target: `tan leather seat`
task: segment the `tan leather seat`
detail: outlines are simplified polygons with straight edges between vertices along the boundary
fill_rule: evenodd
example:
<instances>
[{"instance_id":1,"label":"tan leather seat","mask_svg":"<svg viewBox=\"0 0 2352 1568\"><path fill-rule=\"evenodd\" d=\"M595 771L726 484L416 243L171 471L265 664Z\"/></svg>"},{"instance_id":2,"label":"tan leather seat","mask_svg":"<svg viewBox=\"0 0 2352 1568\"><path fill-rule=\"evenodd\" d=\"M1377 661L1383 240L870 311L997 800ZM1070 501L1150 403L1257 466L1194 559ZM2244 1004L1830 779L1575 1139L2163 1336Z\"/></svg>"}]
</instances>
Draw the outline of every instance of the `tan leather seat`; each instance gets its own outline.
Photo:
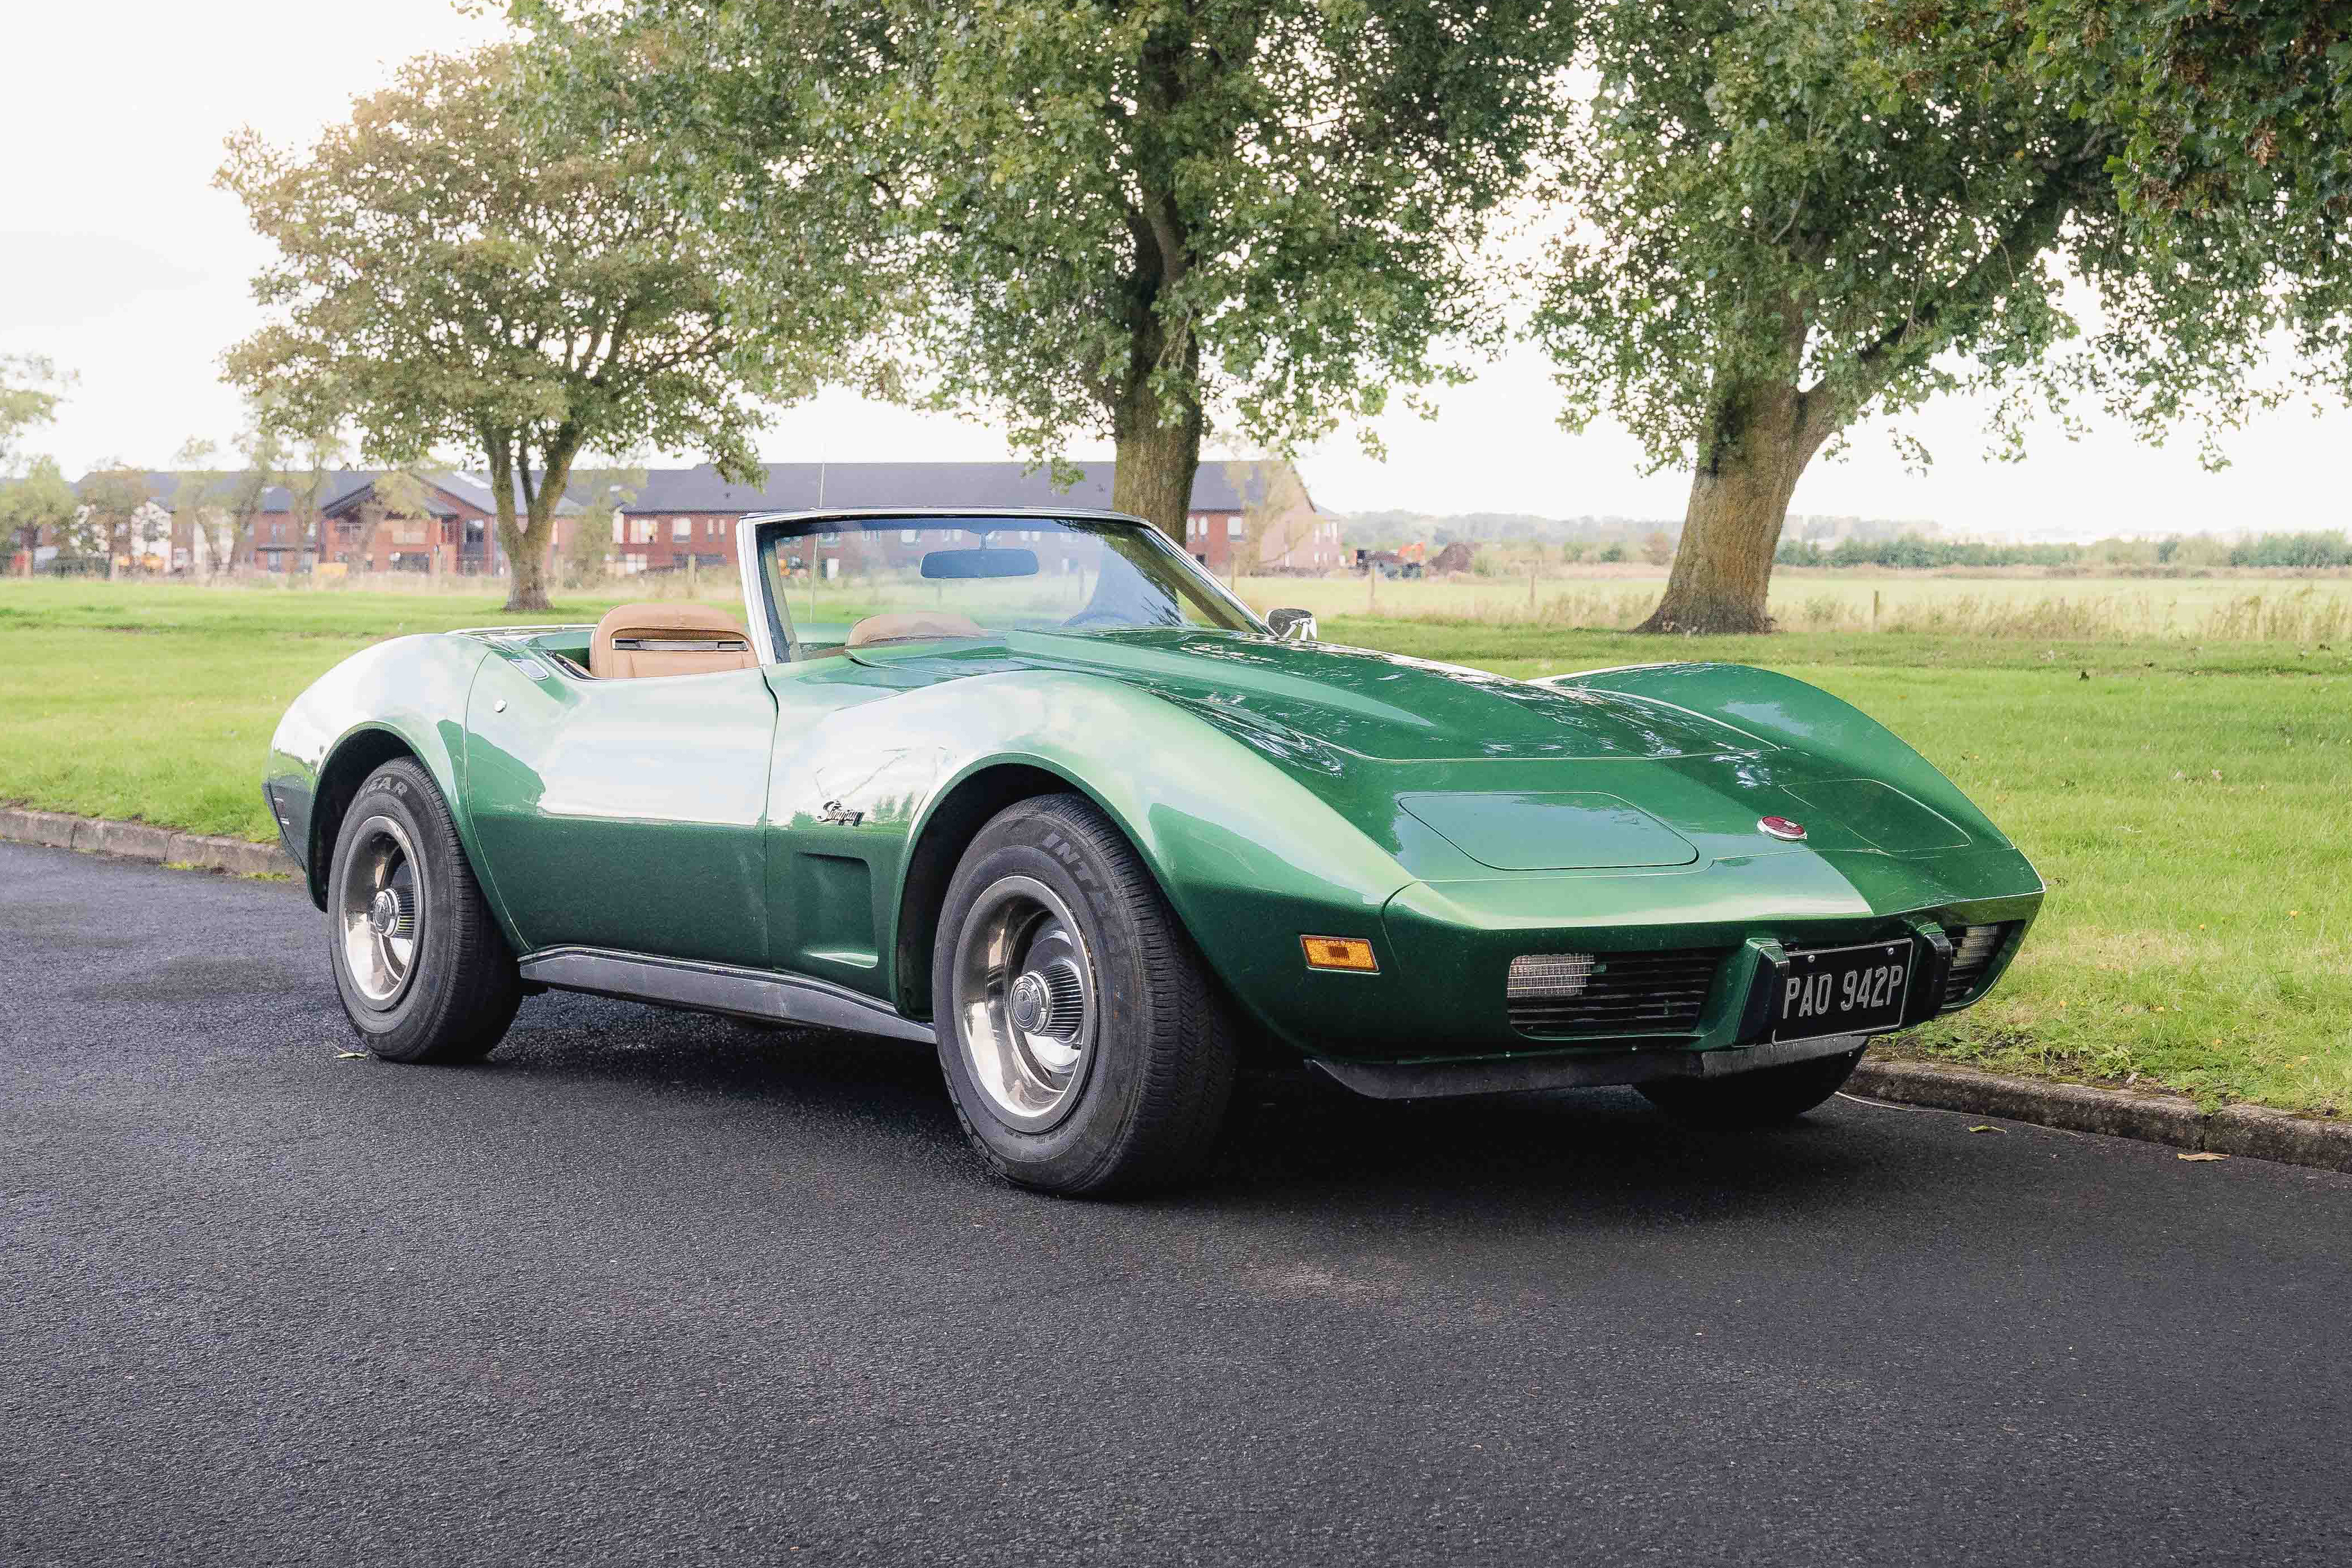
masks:
<instances>
[{"instance_id":1,"label":"tan leather seat","mask_svg":"<svg viewBox=\"0 0 2352 1568\"><path fill-rule=\"evenodd\" d=\"M756 667L757 658L742 628L730 615L715 608L691 603L645 602L621 605L607 612L596 625L590 645L589 672L598 679L677 675Z\"/></svg>"},{"instance_id":2,"label":"tan leather seat","mask_svg":"<svg viewBox=\"0 0 2352 1568\"><path fill-rule=\"evenodd\" d=\"M883 613L864 618L853 625L844 645L852 649L884 643L949 638L976 638L989 635L981 625L960 613L942 612L909 612Z\"/></svg>"}]
</instances>

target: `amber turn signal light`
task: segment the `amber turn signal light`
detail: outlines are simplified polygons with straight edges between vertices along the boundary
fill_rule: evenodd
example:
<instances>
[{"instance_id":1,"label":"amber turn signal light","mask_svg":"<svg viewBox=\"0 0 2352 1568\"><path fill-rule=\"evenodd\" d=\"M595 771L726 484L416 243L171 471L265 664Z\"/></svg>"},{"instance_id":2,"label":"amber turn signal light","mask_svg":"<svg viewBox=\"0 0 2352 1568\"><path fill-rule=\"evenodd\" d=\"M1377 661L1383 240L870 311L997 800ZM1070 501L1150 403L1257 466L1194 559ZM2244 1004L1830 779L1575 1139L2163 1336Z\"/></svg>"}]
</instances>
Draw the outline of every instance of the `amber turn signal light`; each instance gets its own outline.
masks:
<instances>
[{"instance_id":1,"label":"amber turn signal light","mask_svg":"<svg viewBox=\"0 0 2352 1568\"><path fill-rule=\"evenodd\" d=\"M1378 967L1371 945L1368 940L1360 938L1312 936L1302 936L1301 942L1307 966L1314 969L1377 974Z\"/></svg>"}]
</instances>

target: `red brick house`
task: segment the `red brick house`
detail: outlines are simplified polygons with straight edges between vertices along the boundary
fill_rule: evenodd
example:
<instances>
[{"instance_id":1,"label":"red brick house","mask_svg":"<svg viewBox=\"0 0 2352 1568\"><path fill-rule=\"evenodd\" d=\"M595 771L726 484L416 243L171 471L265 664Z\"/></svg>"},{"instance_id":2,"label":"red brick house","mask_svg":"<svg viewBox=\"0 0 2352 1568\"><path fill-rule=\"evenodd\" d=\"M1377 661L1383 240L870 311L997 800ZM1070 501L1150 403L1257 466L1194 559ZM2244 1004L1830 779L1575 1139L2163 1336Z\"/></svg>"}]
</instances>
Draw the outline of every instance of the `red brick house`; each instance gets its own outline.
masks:
<instances>
[{"instance_id":1,"label":"red brick house","mask_svg":"<svg viewBox=\"0 0 2352 1568\"><path fill-rule=\"evenodd\" d=\"M1017 507L1109 509L1114 469L1109 463L1079 465L1080 478L1068 489L1055 489L1049 472L1017 463L770 464L759 486L731 485L707 465L651 470L612 522L611 564L625 574L734 566L738 524L748 514L825 508ZM280 486L266 491L251 545L255 568L278 574L309 570L322 561L351 570L499 575L506 569L495 526L495 497L481 476L451 470L421 474L422 516L386 515L369 528L380 493L374 470L341 470L323 476L317 497L317 528L306 527L290 491ZM1209 462L1197 476L1182 547L1220 576L1234 570L1324 572L1344 565L1338 521L1317 513L1295 468L1280 462ZM558 510L553 550L559 557L570 548L586 497L574 494ZM910 563L927 543L919 528L914 539L864 540L894 565ZM191 520L173 518L173 570L207 568L188 547ZM181 476L159 472L146 476L157 505L169 511ZM820 571L827 552L821 544L814 552ZM1063 564L1047 558L1045 570L1060 571Z\"/></svg>"},{"instance_id":2,"label":"red brick house","mask_svg":"<svg viewBox=\"0 0 2352 1568\"><path fill-rule=\"evenodd\" d=\"M495 493L481 478L452 470L416 476L424 504L421 509L385 512L380 518L372 516L381 506L379 476L362 474L361 483L341 491L320 507L320 560L345 563L352 570L434 572L467 576L505 574L505 558L497 535ZM559 553L569 545L581 508L568 497L558 504L551 550ZM525 504L518 494L518 511Z\"/></svg>"},{"instance_id":3,"label":"red brick house","mask_svg":"<svg viewBox=\"0 0 2352 1568\"><path fill-rule=\"evenodd\" d=\"M637 494L619 507L612 559L623 572L669 571L692 562L706 567L731 566L735 560L736 528L743 516L761 512L874 507L1109 507L1114 468L1109 463L1079 465L1081 478L1068 489L1055 489L1048 471L1016 463L769 464L762 486L732 485L709 466L650 470ZM1216 573L1231 571L1238 550L1245 570L1337 570L1343 563L1337 520L1317 515L1294 468L1272 463L1203 463L1196 477L1184 548ZM1254 525L1270 549L1262 563L1248 543ZM910 562L923 540L908 540L903 547Z\"/></svg>"}]
</instances>

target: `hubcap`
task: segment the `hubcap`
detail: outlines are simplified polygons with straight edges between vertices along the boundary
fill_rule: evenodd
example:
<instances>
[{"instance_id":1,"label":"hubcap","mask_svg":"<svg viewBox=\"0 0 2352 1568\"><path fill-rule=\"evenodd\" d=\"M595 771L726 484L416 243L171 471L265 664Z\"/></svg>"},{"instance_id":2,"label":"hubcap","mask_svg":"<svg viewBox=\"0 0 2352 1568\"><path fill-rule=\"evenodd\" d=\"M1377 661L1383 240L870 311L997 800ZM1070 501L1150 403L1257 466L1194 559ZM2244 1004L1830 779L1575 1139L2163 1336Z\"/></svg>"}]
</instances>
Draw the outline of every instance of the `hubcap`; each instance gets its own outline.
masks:
<instances>
[{"instance_id":1,"label":"hubcap","mask_svg":"<svg viewBox=\"0 0 2352 1568\"><path fill-rule=\"evenodd\" d=\"M344 968L362 1003L375 1010L387 1010L398 1004L412 980L421 934L417 859L404 828L382 815L368 818L351 831L355 840L338 883L334 907Z\"/></svg>"},{"instance_id":2,"label":"hubcap","mask_svg":"<svg viewBox=\"0 0 2352 1568\"><path fill-rule=\"evenodd\" d=\"M1058 894L1035 878L1013 874L991 884L976 901L958 939L951 972L954 992L951 1002L965 1061L993 1113L1008 1124L1024 1131L1044 1131L1068 1115L1090 1067L1097 1028L1092 964L1080 926Z\"/></svg>"}]
</instances>

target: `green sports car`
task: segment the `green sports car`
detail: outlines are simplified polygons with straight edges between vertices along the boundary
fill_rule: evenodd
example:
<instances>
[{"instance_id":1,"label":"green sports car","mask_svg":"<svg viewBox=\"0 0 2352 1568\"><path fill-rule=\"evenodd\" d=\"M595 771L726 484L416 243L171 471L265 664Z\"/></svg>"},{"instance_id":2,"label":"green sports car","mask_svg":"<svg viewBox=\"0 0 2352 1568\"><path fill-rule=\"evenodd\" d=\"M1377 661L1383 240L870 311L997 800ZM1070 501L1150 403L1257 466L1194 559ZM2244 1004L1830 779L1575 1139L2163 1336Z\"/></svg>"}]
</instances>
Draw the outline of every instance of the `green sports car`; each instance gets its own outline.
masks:
<instances>
[{"instance_id":1,"label":"green sports car","mask_svg":"<svg viewBox=\"0 0 2352 1568\"><path fill-rule=\"evenodd\" d=\"M1640 665L1528 682L1321 643L1303 612L1251 612L1157 530L1129 517L1080 512L885 511L751 517L738 536L748 620L677 601L623 605L593 625L503 627L395 639L347 659L298 699L276 733L265 790L328 926L334 983L362 1041L396 1061L475 1061L498 1045L524 996L551 988L931 1042L974 1148L1012 1181L1068 1194L1161 1186L1199 1168L1243 1062L1301 1060L1356 1092L1391 1099L1631 1083L1668 1113L1712 1127L1754 1126L1799 1115L1834 1092L1874 1037L1975 1002L2011 962L2043 896L2035 869L1947 779L1884 727L1822 690L1764 670L1710 663Z\"/></svg>"}]
</instances>

